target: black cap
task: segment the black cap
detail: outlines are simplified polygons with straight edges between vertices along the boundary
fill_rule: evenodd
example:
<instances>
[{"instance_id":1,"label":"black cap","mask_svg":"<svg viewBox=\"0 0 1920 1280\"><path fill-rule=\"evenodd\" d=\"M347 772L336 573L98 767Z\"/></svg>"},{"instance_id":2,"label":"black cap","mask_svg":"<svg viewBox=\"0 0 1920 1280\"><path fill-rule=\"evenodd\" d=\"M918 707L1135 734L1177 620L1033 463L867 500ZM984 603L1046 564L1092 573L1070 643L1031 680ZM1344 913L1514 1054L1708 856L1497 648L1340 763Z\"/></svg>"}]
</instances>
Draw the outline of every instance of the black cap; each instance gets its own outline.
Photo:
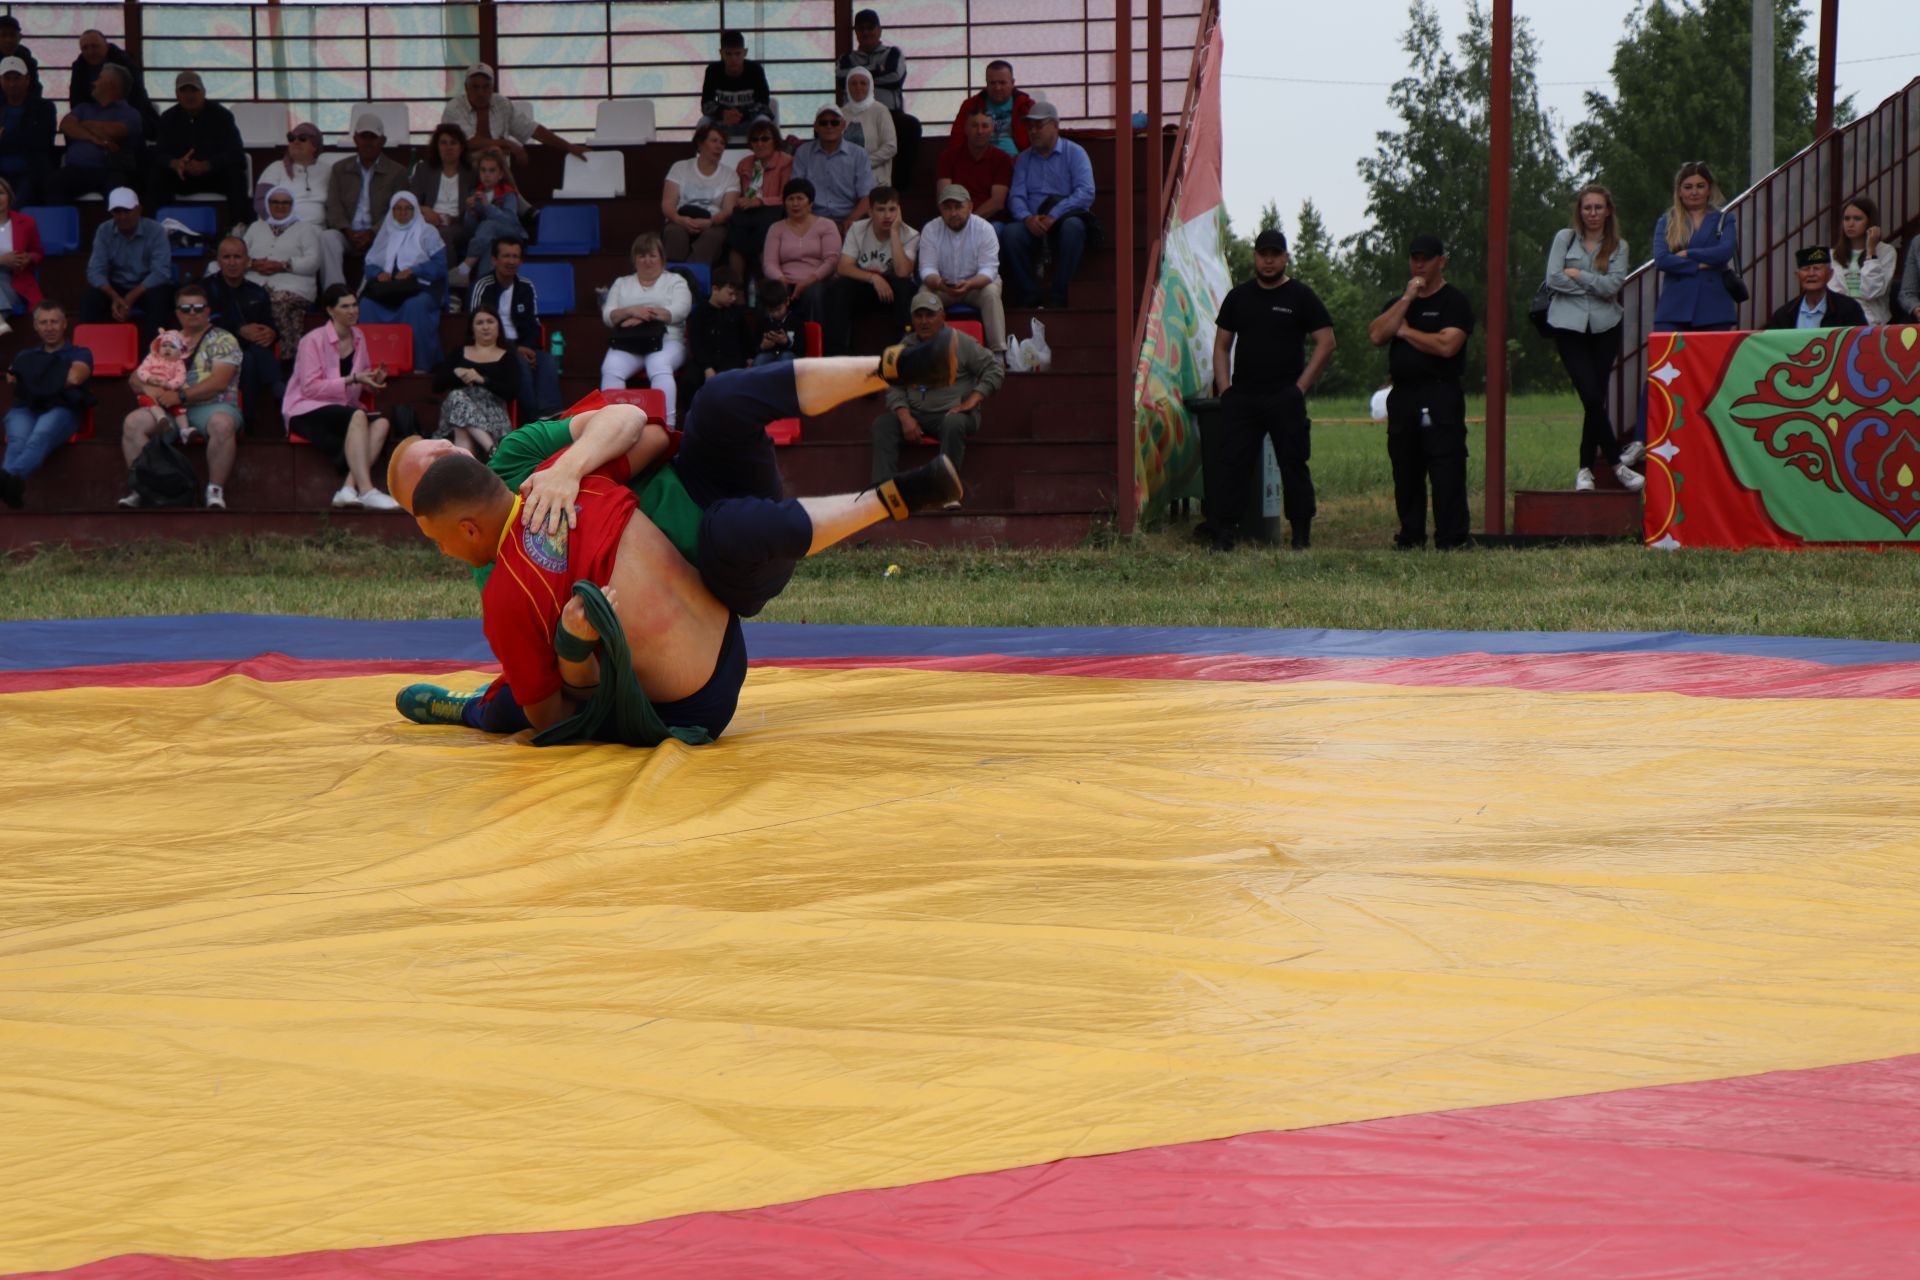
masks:
<instances>
[{"instance_id":1,"label":"black cap","mask_svg":"<svg viewBox=\"0 0 1920 1280\"><path fill-rule=\"evenodd\" d=\"M1408 250L1409 257L1438 257L1446 255L1444 245L1438 237L1430 234L1422 234L1414 237Z\"/></svg>"},{"instance_id":2,"label":"black cap","mask_svg":"<svg viewBox=\"0 0 1920 1280\"><path fill-rule=\"evenodd\" d=\"M1287 241L1283 233L1276 229L1269 228L1260 232L1254 241L1253 248L1255 252L1271 252L1286 253L1288 249Z\"/></svg>"},{"instance_id":3,"label":"black cap","mask_svg":"<svg viewBox=\"0 0 1920 1280\"><path fill-rule=\"evenodd\" d=\"M9 30L17 33L21 31L21 27L17 17L11 14L0 15L0 30Z\"/></svg>"},{"instance_id":4,"label":"black cap","mask_svg":"<svg viewBox=\"0 0 1920 1280\"><path fill-rule=\"evenodd\" d=\"M743 48L747 45L743 34L738 30L729 29L721 31L720 44L721 49L734 48Z\"/></svg>"},{"instance_id":5,"label":"black cap","mask_svg":"<svg viewBox=\"0 0 1920 1280\"><path fill-rule=\"evenodd\" d=\"M854 16L853 24L856 28L868 26L878 27L882 24L876 11L870 8L858 11Z\"/></svg>"},{"instance_id":6,"label":"black cap","mask_svg":"<svg viewBox=\"0 0 1920 1280\"><path fill-rule=\"evenodd\" d=\"M1795 259L1797 267L1807 267L1819 265L1831 265L1831 253L1826 245L1815 245L1802 248L1796 251Z\"/></svg>"}]
</instances>

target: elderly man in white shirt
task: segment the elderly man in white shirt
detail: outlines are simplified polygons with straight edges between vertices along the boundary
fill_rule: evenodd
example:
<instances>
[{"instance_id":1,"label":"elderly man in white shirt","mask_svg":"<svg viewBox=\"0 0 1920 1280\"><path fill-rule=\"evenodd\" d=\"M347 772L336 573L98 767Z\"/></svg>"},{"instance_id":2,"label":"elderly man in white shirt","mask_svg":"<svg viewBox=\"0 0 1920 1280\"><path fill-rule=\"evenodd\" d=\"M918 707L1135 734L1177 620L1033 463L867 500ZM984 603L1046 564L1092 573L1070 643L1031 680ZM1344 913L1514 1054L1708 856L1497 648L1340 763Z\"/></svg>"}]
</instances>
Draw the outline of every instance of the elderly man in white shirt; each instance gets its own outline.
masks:
<instances>
[{"instance_id":1,"label":"elderly man in white shirt","mask_svg":"<svg viewBox=\"0 0 1920 1280\"><path fill-rule=\"evenodd\" d=\"M919 273L923 287L938 295L945 306L964 305L979 309L988 350L1001 357L1005 347L1005 324L999 266L999 241L991 225L973 214L971 196L964 186L951 182L939 192L940 216L924 226L919 243Z\"/></svg>"},{"instance_id":2,"label":"elderly man in white shirt","mask_svg":"<svg viewBox=\"0 0 1920 1280\"><path fill-rule=\"evenodd\" d=\"M468 68L464 83L464 92L450 100L443 111L442 122L458 125L468 137L468 152L497 148L507 151L515 165L524 166L527 160L526 143L535 140L564 150L573 155L586 155L590 149L584 145L570 142L535 121L530 107L515 103L494 91L495 78L492 66L476 62Z\"/></svg>"}]
</instances>

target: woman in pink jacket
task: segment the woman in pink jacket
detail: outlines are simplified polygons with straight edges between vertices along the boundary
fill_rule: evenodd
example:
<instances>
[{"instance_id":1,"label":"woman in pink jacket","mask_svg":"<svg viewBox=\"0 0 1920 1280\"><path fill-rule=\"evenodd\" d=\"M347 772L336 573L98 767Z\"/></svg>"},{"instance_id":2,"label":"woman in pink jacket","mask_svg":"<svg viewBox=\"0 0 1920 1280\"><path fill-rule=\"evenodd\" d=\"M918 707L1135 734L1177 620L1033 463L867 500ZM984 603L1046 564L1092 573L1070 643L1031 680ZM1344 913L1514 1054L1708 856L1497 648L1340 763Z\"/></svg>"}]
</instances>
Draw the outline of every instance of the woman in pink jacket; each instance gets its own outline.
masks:
<instances>
[{"instance_id":1,"label":"woman in pink jacket","mask_svg":"<svg viewBox=\"0 0 1920 1280\"><path fill-rule=\"evenodd\" d=\"M334 283L320 297L329 321L307 333L300 341L293 370L283 399L282 414L290 435L299 436L328 452L346 479L332 500L332 507L392 511L402 509L390 496L376 488L371 476L371 462L379 456L389 431L389 420L373 412L371 392L386 386L386 369L371 364L366 340L357 327L360 300L346 285Z\"/></svg>"}]
</instances>

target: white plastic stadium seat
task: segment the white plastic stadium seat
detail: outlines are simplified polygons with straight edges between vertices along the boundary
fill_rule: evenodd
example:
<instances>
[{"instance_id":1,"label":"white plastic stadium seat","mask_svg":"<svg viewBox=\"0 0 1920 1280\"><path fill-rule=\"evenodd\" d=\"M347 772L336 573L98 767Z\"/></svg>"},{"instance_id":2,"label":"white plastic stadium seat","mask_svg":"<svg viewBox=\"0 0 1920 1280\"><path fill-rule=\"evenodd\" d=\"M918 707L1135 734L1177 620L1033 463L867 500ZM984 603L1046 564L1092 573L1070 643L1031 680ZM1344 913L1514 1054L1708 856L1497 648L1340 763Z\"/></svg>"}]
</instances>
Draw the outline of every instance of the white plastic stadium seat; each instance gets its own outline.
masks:
<instances>
[{"instance_id":1,"label":"white plastic stadium seat","mask_svg":"<svg viewBox=\"0 0 1920 1280\"><path fill-rule=\"evenodd\" d=\"M594 151L585 156L568 156L564 162L562 187L555 192L555 199L570 200L600 199L625 197L626 192L625 156L620 151Z\"/></svg>"},{"instance_id":2,"label":"white plastic stadium seat","mask_svg":"<svg viewBox=\"0 0 1920 1280\"><path fill-rule=\"evenodd\" d=\"M235 101L226 103L236 120L244 145L250 148L284 147L286 135L293 123L288 105L281 102L257 102Z\"/></svg>"},{"instance_id":3,"label":"white plastic stadium seat","mask_svg":"<svg viewBox=\"0 0 1920 1280\"><path fill-rule=\"evenodd\" d=\"M352 122L365 112L371 112L381 118L385 127L387 144L392 147L410 146L412 142L409 109L405 103L356 103L351 109L347 116L346 144L350 147L352 143Z\"/></svg>"},{"instance_id":4,"label":"white plastic stadium seat","mask_svg":"<svg viewBox=\"0 0 1920 1280\"><path fill-rule=\"evenodd\" d=\"M654 106L649 99L615 99L599 103L596 112L596 127L589 145L599 146L643 145L653 143L656 134Z\"/></svg>"}]
</instances>

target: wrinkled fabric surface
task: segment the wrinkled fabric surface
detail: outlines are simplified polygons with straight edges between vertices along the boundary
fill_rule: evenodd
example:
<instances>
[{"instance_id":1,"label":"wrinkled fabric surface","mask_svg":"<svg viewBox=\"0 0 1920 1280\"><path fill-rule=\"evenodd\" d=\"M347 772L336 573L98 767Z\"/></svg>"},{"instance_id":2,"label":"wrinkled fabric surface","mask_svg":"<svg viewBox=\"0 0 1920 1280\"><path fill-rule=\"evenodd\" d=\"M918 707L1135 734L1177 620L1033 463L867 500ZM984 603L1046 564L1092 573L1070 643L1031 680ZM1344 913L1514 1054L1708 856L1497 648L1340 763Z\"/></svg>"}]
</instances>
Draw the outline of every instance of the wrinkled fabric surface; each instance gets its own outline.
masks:
<instances>
[{"instance_id":1,"label":"wrinkled fabric surface","mask_svg":"<svg viewBox=\"0 0 1920 1280\"><path fill-rule=\"evenodd\" d=\"M298 667L174 687L37 687L0 694L0 746L13 761L0 882L0 1167L7 1171L0 1271L69 1267L132 1252L238 1258L621 1226L1224 1137L1884 1059L1920 1052L1920 868L1910 810L1920 779L1920 732L1906 698L1772 699L1467 687L774 667L754 671L732 731L710 748L529 747L394 717L395 674L302 678ZM1524 1160L1493 1196L1533 1195Z\"/></svg>"}]
</instances>

